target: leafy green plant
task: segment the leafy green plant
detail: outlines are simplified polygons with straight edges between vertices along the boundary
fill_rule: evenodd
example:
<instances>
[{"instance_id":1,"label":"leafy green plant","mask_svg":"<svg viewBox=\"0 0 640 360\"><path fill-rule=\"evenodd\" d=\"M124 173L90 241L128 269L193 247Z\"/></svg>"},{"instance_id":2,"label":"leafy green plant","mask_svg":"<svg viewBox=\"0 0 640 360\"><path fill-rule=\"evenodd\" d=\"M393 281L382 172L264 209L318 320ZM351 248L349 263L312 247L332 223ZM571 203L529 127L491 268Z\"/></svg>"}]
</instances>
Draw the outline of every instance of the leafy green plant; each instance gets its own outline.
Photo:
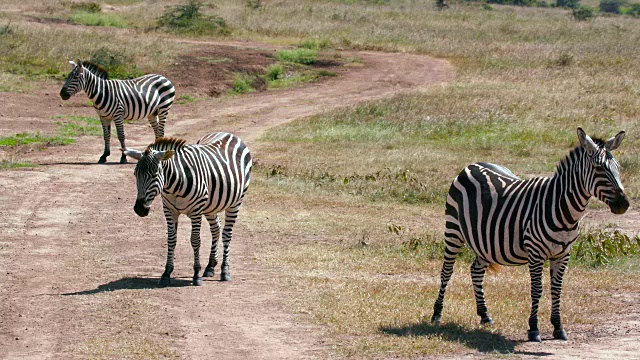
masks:
<instances>
[{"instance_id":1,"label":"leafy green plant","mask_svg":"<svg viewBox=\"0 0 640 360\"><path fill-rule=\"evenodd\" d=\"M121 28L125 28L129 26L128 23L117 14L108 13L108 14L101 13L87 12L82 11L73 14L69 16L69 20L76 24L91 26L100 26Z\"/></svg>"},{"instance_id":2,"label":"leafy green plant","mask_svg":"<svg viewBox=\"0 0 640 360\"><path fill-rule=\"evenodd\" d=\"M621 6L622 7L628 4L628 0L601 0L599 5L600 9L601 12L612 13L620 14L621 10Z\"/></svg>"},{"instance_id":3,"label":"leafy green plant","mask_svg":"<svg viewBox=\"0 0 640 360\"><path fill-rule=\"evenodd\" d=\"M634 255L640 253L640 238L636 235L632 237L617 230L592 229L582 231L577 241L573 246L571 254L571 260L591 266L603 266L608 264L615 259L630 255Z\"/></svg>"},{"instance_id":4,"label":"leafy green plant","mask_svg":"<svg viewBox=\"0 0 640 360\"><path fill-rule=\"evenodd\" d=\"M230 91L231 94L241 94L256 91L252 85L253 81L254 81L255 77L245 73L236 74L232 82L232 88Z\"/></svg>"},{"instance_id":5,"label":"leafy green plant","mask_svg":"<svg viewBox=\"0 0 640 360\"><path fill-rule=\"evenodd\" d=\"M573 8L572 14L575 20L580 21L584 21L593 19L595 16L594 10L590 7L582 5Z\"/></svg>"},{"instance_id":6,"label":"leafy green plant","mask_svg":"<svg viewBox=\"0 0 640 360\"><path fill-rule=\"evenodd\" d=\"M628 8L625 14L634 17L640 17L640 3L633 3L635 4L631 4L629 10ZM0 29L0 35L1 33L1 27Z\"/></svg>"},{"instance_id":7,"label":"leafy green plant","mask_svg":"<svg viewBox=\"0 0 640 360\"><path fill-rule=\"evenodd\" d=\"M109 74L109 78L114 79L129 79L138 77L144 75L143 71L139 69L137 65L132 63L132 59L130 57L119 51L110 49L106 47L101 47L92 52L89 60L103 67Z\"/></svg>"},{"instance_id":8,"label":"leafy green plant","mask_svg":"<svg viewBox=\"0 0 640 360\"><path fill-rule=\"evenodd\" d=\"M287 62L302 64L307 65L313 64L316 60L317 56L317 51L311 49L301 48L291 50L281 50L277 51L275 55L276 59L280 61Z\"/></svg>"},{"instance_id":9,"label":"leafy green plant","mask_svg":"<svg viewBox=\"0 0 640 360\"><path fill-rule=\"evenodd\" d=\"M168 7L161 16L157 18L156 22L158 28L164 29L168 31L177 33L197 36L198 35L210 35L214 34L223 35L230 33L230 29L228 28L224 19L215 15L206 15L201 10L205 5L196 0L188 0L186 4Z\"/></svg>"},{"instance_id":10,"label":"leafy green plant","mask_svg":"<svg viewBox=\"0 0 640 360\"><path fill-rule=\"evenodd\" d=\"M267 70L265 75L267 80L270 81L274 81L282 78L282 77L284 73L284 67L280 64L272 64Z\"/></svg>"}]
</instances>

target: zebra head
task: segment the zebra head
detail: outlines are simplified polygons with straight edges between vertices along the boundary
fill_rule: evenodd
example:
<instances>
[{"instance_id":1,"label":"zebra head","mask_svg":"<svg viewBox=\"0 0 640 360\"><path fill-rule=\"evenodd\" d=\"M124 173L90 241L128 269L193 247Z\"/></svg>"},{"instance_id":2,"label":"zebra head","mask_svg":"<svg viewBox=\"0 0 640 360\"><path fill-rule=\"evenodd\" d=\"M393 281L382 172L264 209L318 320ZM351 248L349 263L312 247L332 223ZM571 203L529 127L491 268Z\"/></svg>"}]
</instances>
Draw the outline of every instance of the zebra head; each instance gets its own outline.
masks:
<instances>
[{"instance_id":1,"label":"zebra head","mask_svg":"<svg viewBox=\"0 0 640 360\"><path fill-rule=\"evenodd\" d=\"M73 68L71 72L68 75L62 88L60 92L60 96L63 100L67 100L78 92L83 89L85 80L83 63L78 59L77 62L69 61Z\"/></svg>"},{"instance_id":2,"label":"zebra head","mask_svg":"<svg viewBox=\"0 0 640 360\"><path fill-rule=\"evenodd\" d=\"M620 177L620 165L610 152L620 147L625 135L624 131L619 132L616 136L604 141L599 140L595 141L590 138L581 128L577 128L577 132L580 143L586 154L586 161L583 175L585 180L585 188L591 196L594 196L609 206L612 213L617 214L621 214L625 213L629 206L629 199L625 193Z\"/></svg>"},{"instance_id":3,"label":"zebra head","mask_svg":"<svg viewBox=\"0 0 640 360\"><path fill-rule=\"evenodd\" d=\"M161 151L154 150L149 147L143 152L128 149L123 151L126 155L138 160L134 173L137 185L137 195L134 210L137 215L141 217L147 216L150 210L151 205L154 199L161 191L164 185L164 177L162 169L162 162L167 160L173 156L175 152L173 150Z\"/></svg>"}]
</instances>

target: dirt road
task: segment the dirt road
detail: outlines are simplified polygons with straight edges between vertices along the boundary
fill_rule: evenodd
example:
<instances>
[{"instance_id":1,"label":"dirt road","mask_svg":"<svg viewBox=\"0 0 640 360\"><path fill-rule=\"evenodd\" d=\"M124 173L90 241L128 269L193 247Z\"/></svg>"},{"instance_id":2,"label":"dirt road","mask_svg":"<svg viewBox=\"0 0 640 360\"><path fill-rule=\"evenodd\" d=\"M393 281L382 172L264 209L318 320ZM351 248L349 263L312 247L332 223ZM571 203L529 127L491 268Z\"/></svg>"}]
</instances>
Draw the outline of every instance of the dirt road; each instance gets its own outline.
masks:
<instances>
[{"instance_id":1,"label":"dirt road","mask_svg":"<svg viewBox=\"0 0 640 360\"><path fill-rule=\"evenodd\" d=\"M164 221L159 200L155 201L149 218L139 219L132 211L135 198L133 165L95 164L102 150L101 139L85 137L70 146L50 148L19 155L41 165L36 169L0 171L0 249L0 354L9 359L118 358L125 354L132 358L174 357L196 359L207 357L222 359L295 359L332 357L331 347L322 343L323 328L311 325L299 316L288 313L283 307L284 294L270 284L270 279L279 275L272 269L265 269L254 260L255 244L274 240L273 235L239 222L231 248L232 282L226 283L210 280L198 288L190 286L192 252L188 242L189 224L183 219L179 229L174 286L162 289L156 286L166 255ZM265 129L333 107L388 96L401 91L446 81L452 77L453 69L447 62L423 56L361 52L365 67L354 67L338 78L296 89L260 93L233 98L215 99L174 107L167 125L167 135L180 136L192 141L204 134L215 131L231 131L243 137L258 159L261 150L255 141ZM72 98L71 104L62 108L57 86L50 86L28 95L7 93L0 97L0 135L53 128L53 116L64 114L95 116L93 109L84 105L88 99L82 95ZM128 146L141 148L152 141L152 134L145 122L126 125ZM203 255L208 253L210 237L203 231ZM119 159L114 141L111 163Z\"/></svg>"}]
</instances>

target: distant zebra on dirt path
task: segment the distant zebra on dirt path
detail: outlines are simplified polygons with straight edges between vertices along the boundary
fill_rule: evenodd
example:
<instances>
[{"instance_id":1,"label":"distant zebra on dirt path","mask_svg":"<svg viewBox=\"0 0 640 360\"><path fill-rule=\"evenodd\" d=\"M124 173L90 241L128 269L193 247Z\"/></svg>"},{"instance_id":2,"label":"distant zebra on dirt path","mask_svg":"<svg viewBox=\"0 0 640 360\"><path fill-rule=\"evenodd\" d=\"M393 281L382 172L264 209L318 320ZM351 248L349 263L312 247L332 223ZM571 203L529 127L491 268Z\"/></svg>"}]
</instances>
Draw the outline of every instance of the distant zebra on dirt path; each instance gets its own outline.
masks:
<instances>
[{"instance_id":1,"label":"distant zebra on dirt path","mask_svg":"<svg viewBox=\"0 0 640 360\"><path fill-rule=\"evenodd\" d=\"M579 234L579 222L585 213L589 199L594 196L608 205L614 214L623 214L629 208L629 202L620 179L620 166L611 153L621 145L625 135L623 131L606 141L597 139L593 140L580 127L576 131L581 144L559 163L555 174L550 178L538 177L523 181L504 167L487 163L479 163L468 166L453 181L447 197L445 236L446 247L441 275L441 285L431 322L440 323L445 291L452 274L455 260L462 246L467 245L476 253L476 258L471 267L471 272L478 314L483 324L493 324L484 300L483 283L486 268L491 264L508 265L529 265L531 280L531 297L532 301L528 337L529 341L541 341L538 326L538 306L542 291L542 275L544 263L550 259L551 293L552 298L551 321L554 327L553 338L566 340L567 336L561 324L560 303L563 275L567 265L571 246Z\"/></svg>"},{"instance_id":2,"label":"distant zebra on dirt path","mask_svg":"<svg viewBox=\"0 0 640 360\"><path fill-rule=\"evenodd\" d=\"M168 254L165 270L159 284L166 287L170 282L170 275L173 270L173 257L176 244L178 219L180 214L186 214L192 221L191 243L194 251L194 268L193 285L202 285L202 278L198 277L201 267L199 258L201 221L203 214L209 223L212 236L212 247L208 264L202 276L213 277L214 269L218 262L217 247L220 230L219 212L225 211L225 221L222 233L223 249L223 256L221 268L221 282L230 280L228 256L233 227L250 182L250 175L252 160L249 150L240 138L228 133L213 133L202 138L195 144L186 145L185 140L173 138L159 138L143 152L128 149L123 153L139 160L134 172L137 184L137 197L134 210L141 217L147 216L152 202L157 195L161 192L168 233Z\"/></svg>"},{"instance_id":3,"label":"distant zebra on dirt path","mask_svg":"<svg viewBox=\"0 0 640 360\"><path fill-rule=\"evenodd\" d=\"M173 84L166 78L160 75L152 74L129 80L108 80L108 73L95 64L77 60L77 63L70 61L74 69L69 73L59 95L65 101L82 89L92 101L101 121L105 146L103 154L97 163L105 163L110 153L111 120L115 123L118 139L123 149L125 148L124 120L139 120L147 117L154 131L156 139L164 136L164 130L166 118L175 96L175 90ZM122 154L120 163L127 163L126 155Z\"/></svg>"}]
</instances>

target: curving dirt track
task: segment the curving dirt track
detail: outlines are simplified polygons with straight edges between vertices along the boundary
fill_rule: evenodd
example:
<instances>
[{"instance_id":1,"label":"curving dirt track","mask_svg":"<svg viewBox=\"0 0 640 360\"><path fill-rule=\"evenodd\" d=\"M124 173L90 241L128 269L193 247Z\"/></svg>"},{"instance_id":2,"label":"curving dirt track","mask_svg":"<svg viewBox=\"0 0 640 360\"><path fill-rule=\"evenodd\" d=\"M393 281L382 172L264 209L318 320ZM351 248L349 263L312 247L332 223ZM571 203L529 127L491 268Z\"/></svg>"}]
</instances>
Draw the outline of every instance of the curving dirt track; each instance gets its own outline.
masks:
<instances>
[{"instance_id":1,"label":"curving dirt track","mask_svg":"<svg viewBox=\"0 0 640 360\"><path fill-rule=\"evenodd\" d=\"M190 286L192 254L188 241L189 224L184 217L179 229L174 286L162 289L156 286L166 255L164 221L159 200L155 201L150 216L141 220L131 211L135 199L133 165L95 164L102 150L101 139L79 138L74 145L24 153L19 155L41 165L37 169L0 171L0 253L0 354L9 359L112 358L128 354L136 358L159 357L241 359L295 359L332 357L330 347L321 342L322 328L307 324L283 308L282 299L286 296L270 285L270 279L278 275L274 270L262 268L254 259L255 243L275 240L273 235L243 224L241 216L231 247L232 282L226 283L210 280L198 288ZM191 105L175 105L167 124L167 135L180 136L192 141L204 134L215 131L231 131L243 137L259 160L261 150L254 142L265 129L333 107L388 96L401 91L446 81L452 77L453 69L447 62L417 55L361 52L365 67L351 69L338 78L296 89L252 94L240 97L202 101ZM83 105L87 100L84 95L74 97L63 109L58 95L59 85L53 85L29 95L5 94L0 98L0 135L53 128L53 116L63 114L95 116L93 109ZM127 146L140 148L152 141L152 133L146 123L126 124ZM202 254L208 254L209 238L204 230ZM116 141L112 141L112 163L118 160ZM245 213L261 200L249 198Z\"/></svg>"}]
</instances>

